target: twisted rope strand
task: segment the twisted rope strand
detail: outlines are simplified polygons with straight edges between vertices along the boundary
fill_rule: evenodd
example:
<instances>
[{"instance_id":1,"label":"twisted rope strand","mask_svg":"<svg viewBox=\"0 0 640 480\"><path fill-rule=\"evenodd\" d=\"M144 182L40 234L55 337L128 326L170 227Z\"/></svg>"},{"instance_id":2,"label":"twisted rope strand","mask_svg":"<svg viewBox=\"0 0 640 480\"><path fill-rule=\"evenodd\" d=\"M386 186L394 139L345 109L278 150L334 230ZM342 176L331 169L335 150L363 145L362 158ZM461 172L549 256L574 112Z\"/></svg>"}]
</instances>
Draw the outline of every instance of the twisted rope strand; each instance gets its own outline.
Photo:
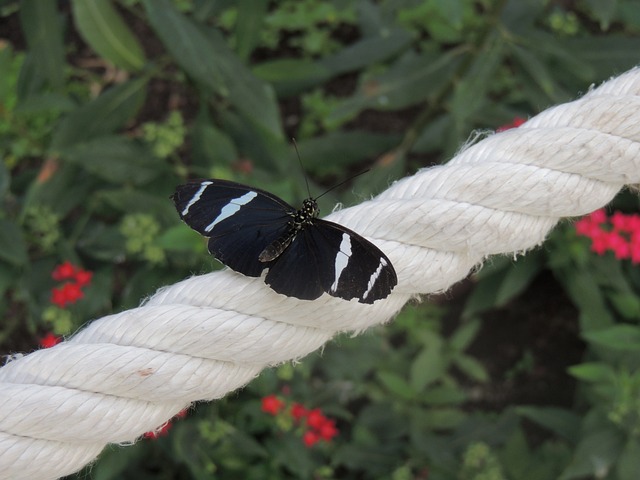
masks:
<instances>
[{"instance_id":1,"label":"twisted rope strand","mask_svg":"<svg viewBox=\"0 0 640 480\"><path fill-rule=\"evenodd\" d=\"M332 214L327 218L352 228L378 244L393 262L400 281L391 296L370 306L326 296L310 303L276 294L260 280L225 270L191 278L163 288L140 307L96 320L62 344L15 359L0 369L0 479L49 479L72 473L94 459L106 444L133 442L143 433L154 429L193 401L219 398L247 383L266 367L307 355L341 331L358 332L391 319L413 295L444 290L463 277L489 254L522 252L542 242L560 218L585 214L607 204L625 184L640 182L640 70L634 69L592 90L579 100L548 109L519 128L491 136L465 149L446 165L425 170L395 183L375 199Z\"/></svg>"}]
</instances>

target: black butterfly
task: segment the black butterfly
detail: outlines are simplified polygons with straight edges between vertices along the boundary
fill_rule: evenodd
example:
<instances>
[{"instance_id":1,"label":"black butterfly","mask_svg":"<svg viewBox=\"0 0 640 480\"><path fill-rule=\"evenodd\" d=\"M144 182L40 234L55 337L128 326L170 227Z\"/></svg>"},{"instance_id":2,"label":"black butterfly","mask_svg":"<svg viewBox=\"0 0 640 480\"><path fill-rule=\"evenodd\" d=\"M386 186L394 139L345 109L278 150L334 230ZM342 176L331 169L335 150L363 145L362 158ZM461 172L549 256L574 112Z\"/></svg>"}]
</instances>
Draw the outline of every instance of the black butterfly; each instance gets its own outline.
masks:
<instances>
[{"instance_id":1,"label":"black butterfly","mask_svg":"<svg viewBox=\"0 0 640 480\"><path fill-rule=\"evenodd\" d=\"M298 210L272 194L259 189L225 180L212 179L178 186L172 197L179 215L187 225L209 239L208 248L210 253L228 267L247 276L259 277L265 268L269 269L265 281L274 291L289 296L308 300L317 299L323 292L348 300L356 297L359 302L372 304L375 300L386 298L397 283L396 273L389 259L373 244L354 232L338 224L317 218L319 211L315 198L304 199L302 208Z\"/></svg>"}]
</instances>

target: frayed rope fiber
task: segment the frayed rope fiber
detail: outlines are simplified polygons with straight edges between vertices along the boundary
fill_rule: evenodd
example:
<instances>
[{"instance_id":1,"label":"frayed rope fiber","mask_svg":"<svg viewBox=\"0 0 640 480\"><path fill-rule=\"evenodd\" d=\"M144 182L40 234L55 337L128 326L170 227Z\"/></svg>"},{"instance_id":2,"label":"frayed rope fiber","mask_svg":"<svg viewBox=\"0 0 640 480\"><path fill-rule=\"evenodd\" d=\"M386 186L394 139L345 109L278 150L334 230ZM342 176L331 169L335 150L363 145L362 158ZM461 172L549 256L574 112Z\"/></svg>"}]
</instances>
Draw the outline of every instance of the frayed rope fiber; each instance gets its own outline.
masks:
<instances>
[{"instance_id":1,"label":"frayed rope fiber","mask_svg":"<svg viewBox=\"0 0 640 480\"><path fill-rule=\"evenodd\" d=\"M640 69L634 69L592 90L579 100L548 109L517 128L493 135L466 149L446 165L427 169L397 182L376 198L327 216L375 242L393 262L400 282L389 297L370 305L325 296L310 302L275 294L261 279L250 278L225 270L191 278L161 289L141 307L96 320L64 343L13 360L0 369L0 479L51 479L75 472L94 459L107 444L134 442L145 432L153 430L194 401L217 399L248 383L266 367L308 355L341 331L357 332L388 321L415 295L446 290L491 254L521 252L540 244L560 218L584 215L607 204L624 185L640 183Z\"/></svg>"}]
</instances>

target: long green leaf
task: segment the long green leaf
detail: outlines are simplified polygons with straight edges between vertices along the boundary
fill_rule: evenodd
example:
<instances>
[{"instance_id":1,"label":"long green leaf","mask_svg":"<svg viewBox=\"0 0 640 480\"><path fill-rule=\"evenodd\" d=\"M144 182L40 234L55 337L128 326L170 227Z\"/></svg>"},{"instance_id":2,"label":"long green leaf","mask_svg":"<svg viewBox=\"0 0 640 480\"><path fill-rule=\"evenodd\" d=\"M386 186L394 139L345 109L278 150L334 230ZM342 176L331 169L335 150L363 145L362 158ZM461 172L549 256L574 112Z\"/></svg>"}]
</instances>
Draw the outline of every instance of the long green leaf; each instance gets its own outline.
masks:
<instances>
[{"instance_id":1,"label":"long green leaf","mask_svg":"<svg viewBox=\"0 0 640 480\"><path fill-rule=\"evenodd\" d=\"M581 420L580 416L575 413L568 410L554 407L521 406L516 408L517 413L542 426L574 443L577 439L580 432L580 426Z\"/></svg>"},{"instance_id":2,"label":"long green leaf","mask_svg":"<svg viewBox=\"0 0 640 480\"><path fill-rule=\"evenodd\" d=\"M640 353L640 327L634 325L618 324L605 329L587 332L583 333L583 337L589 342L601 346L618 351L628 351Z\"/></svg>"},{"instance_id":3,"label":"long green leaf","mask_svg":"<svg viewBox=\"0 0 640 480\"><path fill-rule=\"evenodd\" d=\"M5 219L0 219L0 259L1 259L13 265L19 266L25 264L28 260L26 244L23 237L21 229L12 221Z\"/></svg>"},{"instance_id":4,"label":"long green leaf","mask_svg":"<svg viewBox=\"0 0 640 480\"><path fill-rule=\"evenodd\" d=\"M117 66L129 71L139 71L145 63L144 53L137 39L125 23L110 1L104 0L73 0L72 4L74 17L77 28L85 40L97 53Z\"/></svg>"},{"instance_id":5,"label":"long green leaf","mask_svg":"<svg viewBox=\"0 0 640 480\"><path fill-rule=\"evenodd\" d=\"M425 54L419 55L411 53L405 55L386 72L378 76L365 80L356 94L334 110L329 116L329 120L338 122L345 118L350 118L366 108L372 108L378 110L395 110L419 103L435 94L446 85L452 81L452 77L461 61L460 55L454 52L440 56Z\"/></svg>"},{"instance_id":6,"label":"long green leaf","mask_svg":"<svg viewBox=\"0 0 640 480\"><path fill-rule=\"evenodd\" d=\"M77 165L89 172L109 182L139 185L146 183L166 171L165 164L159 159L153 157L149 151L142 146L127 138L120 136L107 136L97 138L74 146L61 152L62 159Z\"/></svg>"},{"instance_id":7,"label":"long green leaf","mask_svg":"<svg viewBox=\"0 0 640 480\"><path fill-rule=\"evenodd\" d=\"M191 77L217 94L227 99L248 119L254 122L261 128L283 140L284 136L281 128L278 108L272 88L257 79L232 51L227 46L222 36L216 31L199 26L176 10L169 0L143 0L144 4L153 28L175 60Z\"/></svg>"},{"instance_id":8,"label":"long green leaf","mask_svg":"<svg viewBox=\"0 0 640 480\"><path fill-rule=\"evenodd\" d=\"M52 150L57 151L99 136L110 134L122 127L135 115L144 100L145 94L146 78L139 78L121 84L106 91L96 98L68 115L60 124L54 133L52 141Z\"/></svg>"},{"instance_id":9,"label":"long green leaf","mask_svg":"<svg viewBox=\"0 0 640 480\"><path fill-rule=\"evenodd\" d=\"M612 429L604 429L591 433L580 441L575 450L571 464L566 468L560 477L560 480L581 479L586 477L593 478L608 478L607 473L613 469L614 463L619 456L623 445L621 434Z\"/></svg>"},{"instance_id":10,"label":"long green leaf","mask_svg":"<svg viewBox=\"0 0 640 480\"><path fill-rule=\"evenodd\" d=\"M20 5L20 18L22 26L32 57L36 71L54 89L61 89L64 84L64 68L65 64L61 18L55 1L23 0Z\"/></svg>"},{"instance_id":11,"label":"long green leaf","mask_svg":"<svg viewBox=\"0 0 640 480\"><path fill-rule=\"evenodd\" d=\"M267 10L269 2L250 0L238 0L238 18L235 31L236 47L238 54L243 60L247 59L257 44L260 38L260 28Z\"/></svg>"}]
</instances>

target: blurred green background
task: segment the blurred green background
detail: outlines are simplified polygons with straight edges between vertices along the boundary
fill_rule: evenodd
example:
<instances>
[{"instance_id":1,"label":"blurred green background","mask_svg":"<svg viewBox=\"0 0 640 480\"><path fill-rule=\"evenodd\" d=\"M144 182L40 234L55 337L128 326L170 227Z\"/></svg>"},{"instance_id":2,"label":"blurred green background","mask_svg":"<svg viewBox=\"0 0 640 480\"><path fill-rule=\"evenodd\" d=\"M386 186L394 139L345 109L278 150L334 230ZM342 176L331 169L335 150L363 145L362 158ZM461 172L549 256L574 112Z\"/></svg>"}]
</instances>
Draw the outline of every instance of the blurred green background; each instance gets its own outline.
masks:
<instances>
[{"instance_id":1,"label":"blurred green background","mask_svg":"<svg viewBox=\"0 0 640 480\"><path fill-rule=\"evenodd\" d=\"M290 0L268 1L162 0L0 0L0 293L0 353L9 354L51 345L90 319L132 307L162 286L218 267L199 236L181 223L169 198L176 185L192 178L227 178L264 188L296 205L307 193L291 141L295 136L314 195L368 166L372 171L322 198L321 209L326 215L337 202L352 204L383 190L392 181L425 166L447 162L466 140L503 126L510 127L552 105L570 101L596 84L637 64L640 59L640 1L634 0ZM354 338L342 337L298 364L271 369L230 398L194 407L157 438L151 435L129 448L112 447L76 478L115 479L266 479L297 478L466 480L637 479L640 468L640 274L635 261L607 252L596 254L569 222L560 224L543 247L517 259L496 258L447 294L406 308L392 323ZM311 445L302 440L306 421L293 418L293 404L320 410L335 422L338 435ZM626 191L608 208L634 217L639 211L637 197ZM285 406L277 412L264 411L263 399L275 394ZM67 261L74 266L66 277L59 268Z\"/></svg>"}]
</instances>

